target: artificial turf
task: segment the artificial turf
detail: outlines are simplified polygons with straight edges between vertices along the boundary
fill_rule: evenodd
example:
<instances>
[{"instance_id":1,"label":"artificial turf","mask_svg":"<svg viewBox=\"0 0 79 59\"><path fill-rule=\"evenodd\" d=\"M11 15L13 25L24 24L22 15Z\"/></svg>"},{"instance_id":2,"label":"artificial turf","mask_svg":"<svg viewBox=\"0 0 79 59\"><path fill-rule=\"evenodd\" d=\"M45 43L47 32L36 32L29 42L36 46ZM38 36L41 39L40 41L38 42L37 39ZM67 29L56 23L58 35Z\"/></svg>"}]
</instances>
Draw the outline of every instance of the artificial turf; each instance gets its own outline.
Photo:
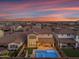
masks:
<instances>
[{"instance_id":1,"label":"artificial turf","mask_svg":"<svg viewBox=\"0 0 79 59\"><path fill-rule=\"evenodd\" d=\"M65 55L69 57L79 57L79 49L73 49L69 48L66 48L62 49Z\"/></svg>"}]
</instances>

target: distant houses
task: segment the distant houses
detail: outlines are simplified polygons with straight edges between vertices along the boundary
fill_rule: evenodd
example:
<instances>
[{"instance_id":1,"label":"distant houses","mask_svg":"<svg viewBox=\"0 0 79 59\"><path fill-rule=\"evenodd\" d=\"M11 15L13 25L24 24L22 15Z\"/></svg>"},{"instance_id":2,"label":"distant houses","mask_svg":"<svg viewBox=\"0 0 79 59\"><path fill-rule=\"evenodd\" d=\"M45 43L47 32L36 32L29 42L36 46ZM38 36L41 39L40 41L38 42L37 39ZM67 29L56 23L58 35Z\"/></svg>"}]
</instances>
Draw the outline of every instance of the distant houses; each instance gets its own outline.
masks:
<instances>
[{"instance_id":1,"label":"distant houses","mask_svg":"<svg viewBox=\"0 0 79 59\"><path fill-rule=\"evenodd\" d=\"M24 50L24 51L28 50L27 51L28 55L35 54L34 50L57 50L59 53L59 49L64 48L79 48L79 30L76 28L71 26L71 27L67 25L68 26L64 26L64 22L63 25L63 27L61 23L55 24L54 25L51 23L28 23L26 24L20 24L9 26L2 26L1 24L0 28L1 32L0 30L0 36L1 36L0 41L0 48L6 50L3 48L7 48L8 51L12 51L12 52L17 50L19 50L17 49L21 47L23 43L26 43L26 47L24 44L25 47L23 48L27 50ZM3 34L1 34L2 31ZM28 52L30 51L31 53Z\"/></svg>"}]
</instances>

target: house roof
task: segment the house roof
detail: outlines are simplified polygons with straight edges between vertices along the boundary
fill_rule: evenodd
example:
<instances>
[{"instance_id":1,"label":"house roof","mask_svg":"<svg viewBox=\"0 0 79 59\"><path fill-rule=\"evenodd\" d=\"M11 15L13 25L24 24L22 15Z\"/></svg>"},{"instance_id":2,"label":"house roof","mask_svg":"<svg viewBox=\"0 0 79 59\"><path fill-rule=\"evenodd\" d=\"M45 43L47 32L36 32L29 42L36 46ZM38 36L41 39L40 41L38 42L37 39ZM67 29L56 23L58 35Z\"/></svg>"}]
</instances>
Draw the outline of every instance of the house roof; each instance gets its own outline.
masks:
<instances>
[{"instance_id":1,"label":"house roof","mask_svg":"<svg viewBox=\"0 0 79 59\"><path fill-rule=\"evenodd\" d=\"M18 43L19 45L22 41L22 39L18 37L19 38L14 38L16 39L12 42L14 43Z\"/></svg>"},{"instance_id":2,"label":"house roof","mask_svg":"<svg viewBox=\"0 0 79 59\"><path fill-rule=\"evenodd\" d=\"M57 40L61 43L75 43L77 42L73 39L69 39L61 38L63 39L59 39Z\"/></svg>"},{"instance_id":3,"label":"house roof","mask_svg":"<svg viewBox=\"0 0 79 59\"><path fill-rule=\"evenodd\" d=\"M42 28L35 28L37 29L32 29L33 32L39 34L52 34L52 32L50 28L46 29L45 28L41 29Z\"/></svg>"},{"instance_id":4,"label":"house roof","mask_svg":"<svg viewBox=\"0 0 79 59\"><path fill-rule=\"evenodd\" d=\"M75 35L79 35L79 30L75 32L77 34Z\"/></svg>"},{"instance_id":5,"label":"house roof","mask_svg":"<svg viewBox=\"0 0 79 59\"><path fill-rule=\"evenodd\" d=\"M59 30L55 30L54 32L60 34L75 34L75 31L71 29L57 29Z\"/></svg>"},{"instance_id":6,"label":"house roof","mask_svg":"<svg viewBox=\"0 0 79 59\"><path fill-rule=\"evenodd\" d=\"M52 43L53 42L53 38L38 38L38 42L45 43Z\"/></svg>"},{"instance_id":7,"label":"house roof","mask_svg":"<svg viewBox=\"0 0 79 59\"><path fill-rule=\"evenodd\" d=\"M22 37L23 39L22 33L13 33L11 34L7 34L2 38L0 38L0 45L8 45L9 43L16 42L17 43L22 42Z\"/></svg>"},{"instance_id":8,"label":"house roof","mask_svg":"<svg viewBox=\"0 0 79 59\"><path fill-rule=\"evenodd\" d=\"M43 28L45 29L37 28L33 28L29 30L24 32L26 34L24 35L33 34L52 34L52 31L49 27L49 29L47 29Z\"/></svg>"},{"instance_id":9,"label":"house roof","mask_svg":"<svg viewBox=\"0 0 79 59\"><path fill-rule=\"evenodd\" d=\"M11 42L13 42L14 38L13 35L7 35L7 34L2 38L0 38L0 45L6 45Z\"/></svg>"}]
</instances>

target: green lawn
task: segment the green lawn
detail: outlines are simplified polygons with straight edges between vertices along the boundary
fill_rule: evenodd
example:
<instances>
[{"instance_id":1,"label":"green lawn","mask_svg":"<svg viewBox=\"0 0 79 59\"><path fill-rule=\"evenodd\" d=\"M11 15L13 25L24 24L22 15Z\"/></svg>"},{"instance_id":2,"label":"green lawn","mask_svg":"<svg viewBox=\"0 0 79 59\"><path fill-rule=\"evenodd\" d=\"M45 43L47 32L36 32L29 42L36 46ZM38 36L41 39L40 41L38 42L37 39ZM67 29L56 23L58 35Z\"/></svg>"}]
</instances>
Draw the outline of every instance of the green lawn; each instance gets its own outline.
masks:
<instances>
[{"instance_id":1,"label":"green lawn","mask_svg":"<svg viewBox=\"0 0 79 59\"><path fill-rule=\"evenodd\" d=\"M28 54L32 54L33 50L37 48L28 48L27 51L28 49Z\"/></svg>"},{"instance_id":2,"label":"green lawn","mask_svg":"<svg viewBox=\"0 0 79 59\"><path fill-rule=\"evenodd\" d=\"M15 51L10 51L9 53L10 57L16 57L20 50L21 50L22 46Z\"/></svg>"},{"instance_id":3,"label":"green lawn","mask_svg":"<svg viewBox=\"0 0 79 59\"><path fill-rule=\"evenodd\" d=\"M32 48L28 48L28 54L32 54L33 50Z\"/></svg>"},{"instance_id":4,"label":"green lawn","mask_svg":"<svg viewBox=\"0 0 79 59\"><path fill-rule=\"evenodd\" d=\"M65 49L62 49L66 56L71 57L79 57L79 50L67 48L63 48Z\"/></svg>"},{"instance_id":5,"label":"green lawn","mask_svg":"<svg viewBox=\"0 0 79 59\"><path fill-rule=\"evenodd\" d=\"M9 57L9 51L5 50L3 51L2 51L0 56Z\"/></svg>"}]
</instances>

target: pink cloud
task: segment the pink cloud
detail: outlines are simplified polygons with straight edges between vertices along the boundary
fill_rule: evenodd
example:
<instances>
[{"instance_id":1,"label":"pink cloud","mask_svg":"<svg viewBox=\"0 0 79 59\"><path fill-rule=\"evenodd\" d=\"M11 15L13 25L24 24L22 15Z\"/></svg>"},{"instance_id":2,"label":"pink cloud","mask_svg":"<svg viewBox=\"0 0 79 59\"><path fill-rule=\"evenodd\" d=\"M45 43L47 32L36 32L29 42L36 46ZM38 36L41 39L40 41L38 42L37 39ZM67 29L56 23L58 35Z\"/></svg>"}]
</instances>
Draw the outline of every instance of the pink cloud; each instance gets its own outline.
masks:
<instances>
[{"instance_id":1,"label":"pink cloud","mask_svg":"<svg viewBox=\"0 0 79 59\"><path fill-rule=\"evenodd\" d=\"M75 1L73 0L59 0L61 1L57 0L48 0L50 1L40 2L35 2L25 3L27 2L21 3L11 3L7 2L3 3L1 1L0 5L6 6L2 8L0 8L1 9L3 9L5 11L23 11L26 10L24 11L31 10L37 10L35 11L42 10L79 10L78 6L77 8L72 8L68 7L64 8L57 8L56 7L58 7L58 5L64 2ZM55 7L56 8L52 8L54 7ZM51 6L51 7L50 8L50 6Z\"/></svg>"},{"instance_id":2,"label":"pink cloud","mask_svg":"<svg viewBox=\"0 0 79 59\"><path fill-rule=\"evenodd\" d=\"M56 1L50 0L52 1L39 2L35 2L31 3L33 2L28 3L24 2L25 3L14 3L10 2L12 3L6 2L2 3L4 2L0 2L0 6L1 5L6 7L0 8L0 9L4 9L8 11L10 11L13 10L11 11L16 10L17 11L22 10L20 11L24 10L28 10L30 7L31 9L36 8L37 9L39 7L40 8L44 8L47 6L52 4L52 8L54 6L56 6L61 3L62 3L63 0L59 1L55 0ZM38 7L36 7L34 6L38 6ZM44 7L42 7L42 6L43 6Z\"/></svg>"},{"instance_id":3,"label":"pink cloud","mask_svg":"<svg viewBox=\"0 0 79 59\"><path fill-rule=\"evenodd\" d=\"M7 16L11 16L11 14L0 14L0 17Z\"/></svg>"},{"instance_id":4,"label":"pink cloud","mask_svg":"<svg viewBox=\"0 0 79 59\"><path fill-rule=\"evenodd\" d=\"M3 13L4 14L0 14L0 18L1 17L5 16L3 17L8 16L13 16L17 14L18 13L22 13L23 11L23 15L25 11L27 14L28 10L32 10L32 12L36 11L34 12L39 12L52 11L56 11L60 12L58 11L62 12L63 11L64 13L62 14L63 13L57 14L50 14L46 16L54 17L52 16L57 17L64 17L64 15L68 15L73 13L68 12L70 13L68 13L64 12L64 11L79 11L79 7L72 7L74 6L70 7L66 7L58 6L61 4L65 2L70 2L75 1L73 0L59 0L61 1L57 0L47 0L49 1L41 2L35 2L25 3L27 2L19 3L14 3L10 2L12 3L7 2L1 3L3 2L0 2L0 6L2 6L2 8L0 8L0 12L3 11ZM4 11L8 11L9 12L10 10L10 13L5 13ZM75 0L76 1L79 1L79 0ZM15 12L17 13L12 13ZM74 12L74 13L75 13L76 12Z\"/></svg>"}]
</instances>

